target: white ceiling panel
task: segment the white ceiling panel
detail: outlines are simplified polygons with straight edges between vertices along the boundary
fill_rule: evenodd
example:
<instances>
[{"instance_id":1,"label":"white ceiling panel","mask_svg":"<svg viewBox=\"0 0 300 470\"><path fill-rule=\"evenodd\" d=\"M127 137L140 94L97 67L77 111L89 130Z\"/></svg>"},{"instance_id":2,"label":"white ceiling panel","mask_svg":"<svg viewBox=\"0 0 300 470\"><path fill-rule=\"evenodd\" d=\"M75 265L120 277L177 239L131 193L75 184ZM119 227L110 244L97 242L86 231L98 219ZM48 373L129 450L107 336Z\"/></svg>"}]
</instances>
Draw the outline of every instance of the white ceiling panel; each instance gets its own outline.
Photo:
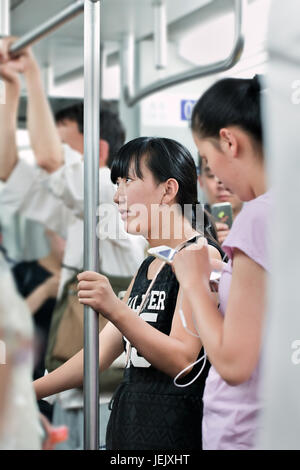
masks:
<instances>
[{"instance_id":1,"label":"white ceiling panel","mask_svg":"<svg viewBox=\"0 0 300 470\"><path fill-rule=\"evenodd\" d=\"M153 34L153 0L101 0L101 40L110 47L112 43L117 45L123 35L129 32L133 32L138 40ZM41 65L52 64L55 76L61 75L70 70L75 69L83 64L83 13L38 42L33 48ZM13 0L11 7L11 28L12 34L20 37L74 2L67 0ZM168 23L174 37L174 27L182 21L186 21L208 5L213 4L215 0L166 0Z\"/></svg>"},{"instance_id":2,"label":"white ceiling panel","mask_svg":"<svg viewBox=\"0 0 300 470\"><path fill-rule=\"evenodd\" d=\"M101 0L101 36L104 41L115 41L120 40L123 34L129 32L134 32L137 38L145 37L153 32L153 0ZM70 2L70 0L24 0L20 2L16 3L11 13L12 32L17 35L21 35L30 30L66 7L75 2ZM212 2L214 0L166 0L168 23L176 21L187 15ZM62 27L51 35L58 37L68 36L74 38L83 38L83 14Z\"/></svg>"}]
</instances>

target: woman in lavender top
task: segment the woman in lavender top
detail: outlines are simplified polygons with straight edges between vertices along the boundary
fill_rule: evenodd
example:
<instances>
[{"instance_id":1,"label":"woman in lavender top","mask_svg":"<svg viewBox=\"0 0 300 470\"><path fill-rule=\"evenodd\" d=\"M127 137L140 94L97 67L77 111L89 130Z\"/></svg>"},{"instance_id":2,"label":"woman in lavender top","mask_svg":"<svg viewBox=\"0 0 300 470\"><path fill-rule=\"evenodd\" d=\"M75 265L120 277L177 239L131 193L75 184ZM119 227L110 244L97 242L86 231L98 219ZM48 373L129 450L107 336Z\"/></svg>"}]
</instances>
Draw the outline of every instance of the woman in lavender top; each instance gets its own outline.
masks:
<instances>
[{"instance_id":1,"label":"woman in lavender top","mask_svg":"<svg viewBox=\"0 0 300 470\"><path fill-rule=\"evenodd\" d=\"M181 286L186 293L196 318L200 336L212 366L207 379L204 393L203 449L250 449L254 447L258 425L257 419L261 406L259 398L259 372L266 291L266 275L269 270L266 241L267 221L271 198L266 186L263 156L262 129L260 110L260 89L258 79L251 80L241 79L224 79L216 83L200 98L193 111L192 122L193 136L199 152L214 174L234 193L246 203L235 220L229 235L222 246L229 259L229 263L223 270L219 286L220 305L218 310L212 302L209 291L208 278L211 269L206 246L197 246L183 250L175 256L174 269Z\"/></svg>"}]
</instances>

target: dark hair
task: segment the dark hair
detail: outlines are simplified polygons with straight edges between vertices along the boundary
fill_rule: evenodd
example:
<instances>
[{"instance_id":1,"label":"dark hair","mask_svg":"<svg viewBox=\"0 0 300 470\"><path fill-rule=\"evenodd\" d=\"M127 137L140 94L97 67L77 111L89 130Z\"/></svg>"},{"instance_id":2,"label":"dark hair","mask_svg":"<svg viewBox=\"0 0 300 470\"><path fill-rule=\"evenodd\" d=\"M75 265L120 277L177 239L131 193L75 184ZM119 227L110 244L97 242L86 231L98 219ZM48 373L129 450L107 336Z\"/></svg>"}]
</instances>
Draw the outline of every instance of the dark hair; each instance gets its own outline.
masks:
<instances>
[{"instance_id":1,"label":"dark hair","mask_svg":"<svg viewBox=\"0 0 300 470\"><path fill-rule=\"evenodd\" d=\"M108 110L100 110L100 134L102 139L108 142L109 146L109 154L107 166L111 167L112 162L118 150L123 144L125 140L125 130L117 114ZM83 134L84 124L84 108L83 103L79 103L59 111L55 115L55 120L57 123L62 122L65 120L75 121L77 123L79 132Z\"/></svg>"},{"instance_id":2,"label":"dark hair","mask_svg":"<svg viewBox=\"0 0 300 470\"><path fill-rule=\"evenodd\" d=\"M192 217L192 226L196 230L196 220L201 220L195 210L202 210L197 198L197 179L196 166L193 158L188 150L181 144L171 139L155 137L139 137L125 144L118 152L113 162L111 170L111 179L114 184L119 177L124 178L128 177L129 167L133 160L135 168L135 173L138 178L143 179L143 175L140 166L142 158L145 157L145 163L153 175L155 181L159 184L166 181L170 178L175 178L179 185L176 202L180 205L183 212L185 204L191 204L193 212ZM207 213L204 211L204 223L200 230L204 233L206 237L213 238L209 231L211 225Z\"/></svg>"},{"instance_id":3,"label":"dark hair","mask_svg":"<svg viewBox=\"0 0 300 470\"><path fill-rule=\"evenodd\" d=\"M104 110L100 112L100 128L101 138L107 141L109 145L109 155L107 165L110 169L115 156L123 144L124 144L126 135L124 126L123 125L117 114L108 110Z\"/></svg>"},{"instance_id":4,"label":"dark hair","mask_svg":"<svg viewBox=\"0 0 300 470\"><path fill-rule=\"evenodd\" d=\"M83 134L83 130L84 126L83 121L83 103L78 103L61 110L60 110L55 113L55 119L56 123L61 123L66 120L68 120L73 121L77 123L79 132Z\"/></svg>"},{"instance_id":5,"label":"dark hair","mask_svg":"<svg viewBox=\"0 0 300 470\"><path fill-rule=\"evenodd\" d=\"M202 138L219 138L219 132L222 128L234 125L239 127L249 134L255 143L262 145L263 141L263 135L261 118L260 95L261 88L259 79L256 75L253 79L242 79L226 78L217 82L208 89L197 102L193 110L191 123L193 131L197 133Z\"/></svg>"}]
</instances>

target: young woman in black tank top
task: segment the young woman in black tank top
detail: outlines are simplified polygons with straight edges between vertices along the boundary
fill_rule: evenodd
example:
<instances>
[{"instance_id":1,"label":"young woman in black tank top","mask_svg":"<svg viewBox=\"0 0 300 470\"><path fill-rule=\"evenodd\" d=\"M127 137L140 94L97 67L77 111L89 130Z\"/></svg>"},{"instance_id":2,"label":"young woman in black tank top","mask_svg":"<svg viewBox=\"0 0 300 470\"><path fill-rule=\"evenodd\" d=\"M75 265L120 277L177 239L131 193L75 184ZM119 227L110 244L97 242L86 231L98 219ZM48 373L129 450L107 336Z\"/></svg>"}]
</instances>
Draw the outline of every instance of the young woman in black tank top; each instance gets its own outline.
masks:
<instances>
[{"instance_id":1,"label":"young woman in black tank top","mask_svg":"<svg viewBox=\"0 0 300 470\"><path fill-rule=\"evenodd\" d=\"M100 335L100 370L106 370L125 348L128 360L122 383L116 392L112 401L112 411L107 432L107 449L144 450L148 449L175 450L201 450L202 394L208 366L193 384L185 388L180 388L173 384L174 377L187 367L195 362L203 352L200 340L197 336L188 302L179 292L179 285L170 265L166 265L160 260L149 257L144 262L129 287L123 302L116 297L107 279L98 273L86 272L79 275L78 295L81 302L94 308L110 320ZM113 163L111 177L118 188L114 199L117 204L127 233L144 235L151 247L166 245L174 248L200 234L208 238L210 258L221 259L219 246L211 238L208 231L209 223L206 214L200 219L200 231L196 226L197 192L197 179L195 163L189 152L180 144L170 139L156 138L138 138L128 143L121 148ZM36 384L36 389L38 396L79 385L82 381L82 351L61 367ZM188 383L197 374L199 367L194 366L180 381ZM155 281L140 312L136 313L153 277ZM183 326L179 313L181 305L184 313L188 329L195 334L191 335Z\"/></svg>"}]
</instances>

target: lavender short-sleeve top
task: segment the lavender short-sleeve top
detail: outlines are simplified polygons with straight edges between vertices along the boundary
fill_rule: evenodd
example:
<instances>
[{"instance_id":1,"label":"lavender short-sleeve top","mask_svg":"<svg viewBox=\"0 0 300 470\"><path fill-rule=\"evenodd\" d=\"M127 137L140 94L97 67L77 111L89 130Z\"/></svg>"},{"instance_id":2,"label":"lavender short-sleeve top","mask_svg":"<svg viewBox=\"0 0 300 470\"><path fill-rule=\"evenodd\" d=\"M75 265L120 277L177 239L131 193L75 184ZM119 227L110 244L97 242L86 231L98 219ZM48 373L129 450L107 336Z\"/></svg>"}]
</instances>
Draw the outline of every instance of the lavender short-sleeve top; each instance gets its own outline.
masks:
<instances>
[{"instance_id":1,"label":"lavender short-sleeve top","mask_svg":"<svg viewBox=\"0 0 300 470\"><path fill-rule=\"evenodd\" d=\"M223 380L213 367L211 367L206 383L203 399L204 403L203 424L203 448L212 450L219 449L249 449L253 448L257 431L257 418L261 406L258 394L259 372L259 363L249 381L237 386L230 386ZM245 204L241 212L236 218L229 234L222 246L229 258L229 262L223 271L219 285L220 311L225 314L229 295L232 273L232 261L234 249L239 249L269 272L269 264L267 252L267 238L268 216L271 206L271 192L269 191L261 196Z\"/></svg>"}]
</instances>

